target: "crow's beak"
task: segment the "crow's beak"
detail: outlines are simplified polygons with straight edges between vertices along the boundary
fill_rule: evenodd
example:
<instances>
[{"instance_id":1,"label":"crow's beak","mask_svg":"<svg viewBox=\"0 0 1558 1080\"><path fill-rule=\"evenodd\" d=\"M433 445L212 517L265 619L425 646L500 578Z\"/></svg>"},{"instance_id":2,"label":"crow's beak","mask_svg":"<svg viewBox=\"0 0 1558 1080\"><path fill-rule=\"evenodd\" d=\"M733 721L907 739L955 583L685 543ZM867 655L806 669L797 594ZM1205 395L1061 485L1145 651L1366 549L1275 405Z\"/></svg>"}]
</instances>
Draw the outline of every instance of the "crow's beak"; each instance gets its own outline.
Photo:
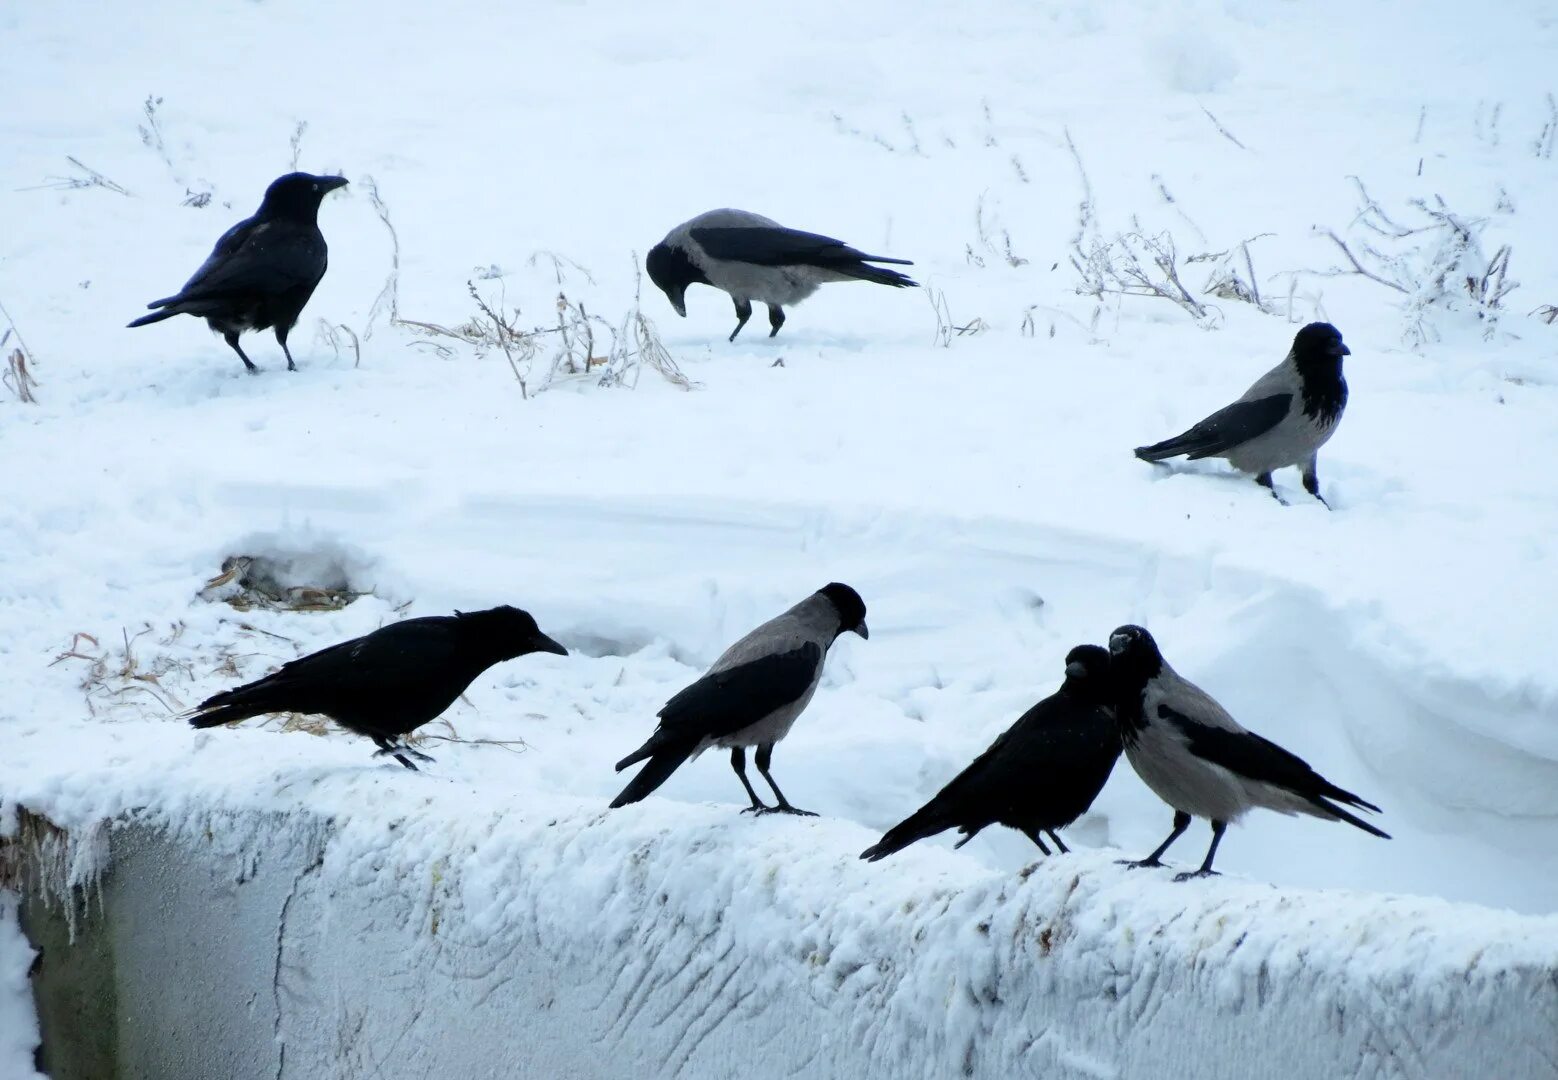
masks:
<instances>
[{"instance_id":1,"label":"crow's beak","mask_svg":"<svg viewBox=\"0 0 1558 1080\"><path fill-rule=\"evenodd\" d=\"M668 298L678 315L685 318L687 314L685 298L685 293L679 295L669 296Z\"/></svg>"},{"instance_id":2,"label":"crow's beak","mask_svg":"<svg viewBox=\"0 0 1558 1080\"><path fill-rule=\"evenodd\" d=\"M854 628L854 632L864 639L869 640L869 632L866 624L863 620Z\"/></svg>"},{"instance_id":3,"label":"crow's beak","mask_svg":"<svg viewBox=\"0 0 1558 1080\"><path fill-rule=\"evenodd\" d=\"M1343 343L1339 343L1338 348L1338 354L1342 356L1351 355L1351 350Z\"/></svg>"},{"instance_id":4,"label":"crow's beak","mask_svg":"<svg viewBox=\"0 0 1558 1080\"><path fill-rule=\"evenodd\" d=\"M341 187L348 185L349 181L343 177L324 177L321 181L321 188L326 193Z\"/></svg>"},{"instance_id":5,"label":"crow's beak","mask_svg":"<svg viewBox=\"0 0 1558 1080\"><path fill-rule=\"evenodd\" d=\"M567 656L568 652L562 645L544 634L540 634L532 641L532 651L550 653L562 656Z\"/></svg>"},{"instance_id":6,"label":"crow's beak","mask_svg":"<svg viewBox=\"0 0 1558 1080\"><path fill-rule=\"evenodd\" d=\"M1124 652L1128 642L1128 636L1122 633L1111 635L1109 642L1109 647L1111 654L1119 654Z\"/></svg>"},{"instance_id":7,"label":"crow's beak","mask_svg":"<svg viewBox=\"0 0 1558 1080\"><path fill-rule=\"evenodd\" d=\"M1065 669L1065 673L1068 678L1084 678L1087 674L1087 669L1081 662L1074 662L1067 665Z\"/></svg>"}]
</instances>

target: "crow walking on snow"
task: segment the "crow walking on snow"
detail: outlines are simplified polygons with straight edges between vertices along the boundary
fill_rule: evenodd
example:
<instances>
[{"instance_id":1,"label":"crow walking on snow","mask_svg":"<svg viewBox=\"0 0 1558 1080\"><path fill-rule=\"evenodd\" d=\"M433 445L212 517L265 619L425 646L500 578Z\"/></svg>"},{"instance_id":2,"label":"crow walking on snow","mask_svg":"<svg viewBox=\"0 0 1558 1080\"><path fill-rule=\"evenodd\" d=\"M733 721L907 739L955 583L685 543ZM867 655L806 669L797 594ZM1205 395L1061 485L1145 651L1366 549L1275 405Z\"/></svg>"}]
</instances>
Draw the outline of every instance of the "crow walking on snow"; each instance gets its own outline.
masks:
<instances>
[{"instance_id":1,"label":"crow walking on snow","mask_svg":"<svg viewBox=\"0 0 1558 1080\"><path fill-rule=\"evenodd\" d=\"M325 194L348 183L343 177L291 173L271 183L256 214L232 227L217 242L212 253L178 293L147 305L157 311L127 324L135 328L185 313L205 319L212 330L221 334L251 374L259 371L238 344L241 332L273 328L290 370L297 370L287 346L287 337L327 269L327 246L317 224L317 212Z\"/></svg>"},{"instance_id":2,"label":"crow walking on snow","mask_svg":"<svg viewBox=\"0 0 1558 1080\"><path fill-rule=\"evenodd\" d=\"M189 721L195 728L208 728L275 711L326 715L348 730L371 738L380 748L374 756L389 754L410 770L416 768L409 758L433 760L405 745L404 736L441 715L478 675L497 662L536 652L568 655L563 647L541 632L531 614L506 605L482 611L404 620L290 662L263 679L212 696L197 707Z\"/></svg>"},{"instance_id":3,"label":"crow walking on snow","mask_svg":"<svg viewBox=\"0 0 1558 1080\"><path fill-rule=\"evenodd\" d=\"M782 306L800 303L827 282L860 280L898 287L918 285L899 272L869 265L873 262L912 265L909 261L865 254L830 237L789 229L762 215L735 209L720 209L707 212L676 227L646 255L646 269L652 281L664 292L679 315L686 317L685 291L690 284L701 283L721 289L732 297L739 322L728 339L732 342L751 316L753 300L767 304L772 338L786 321Z\"/></svg>"},{"instance_id":4,"label":"crow walking on snow","mask_svg":"<svg viewBox=\"0 0 1558 1080\"><path fill-rule=\"evenodd\" d=\"M1221 409L1178 436L1133 451L1138 458L1155 463L1181 454L1192 460L1220 456L1241 472L1256 474L1254 479L1282 503L1273 485L1272 471L1289 466L1301 468L1304 489L1329 508L1320 493L1317 472L1317 451L1333 434L1347 404L1348 388L1342 373L1342 358L1351 353L1334 326L1316 322L1303 327L1295 337L1291 351L1279 365L1255 382L1239 400Z\"/></svg>"}]
</instances>

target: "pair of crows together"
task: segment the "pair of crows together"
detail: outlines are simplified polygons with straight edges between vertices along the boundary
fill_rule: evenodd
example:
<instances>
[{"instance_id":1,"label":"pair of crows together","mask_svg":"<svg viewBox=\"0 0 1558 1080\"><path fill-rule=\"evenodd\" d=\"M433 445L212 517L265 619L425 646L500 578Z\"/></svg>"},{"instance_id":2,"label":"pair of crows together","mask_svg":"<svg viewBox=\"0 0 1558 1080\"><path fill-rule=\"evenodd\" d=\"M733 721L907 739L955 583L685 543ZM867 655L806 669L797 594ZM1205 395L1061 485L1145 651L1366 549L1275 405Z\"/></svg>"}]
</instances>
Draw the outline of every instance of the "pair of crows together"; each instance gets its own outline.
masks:
<instances>
[{"instance_id":1,"label":"pair of crows together","mask_svg":"<svg viewBox=\"0 0 1558 1080\"><path fill-rule=\"evenodd\" d=\"M1104 785L1122 749L1146 784L1174 809L1173 831L1157 849L1134 866L1159 866L1161 856L1197 816L1210 820L1213 839L1200 869L1175 879L1208 875L1226 825L1256 807L1346 822L1379 837L1389 836L1343 808L1379 808L1327 781L1297 756L1241 726L1214 699L1170 668L1148 630L1127 624L1111 633L1108 649L1082 644L1067 654L1062 687L1029 711L927 803L860 856L875 862L918 840L957 827L966 841L993 823L1020 830L1048 855L1043 833L1067 852L1056 831L1086 812ZM264 679L212 696L193 711L189 722L201 729L273 712L323 713L414 770L410 757L432 760L407 746L403 736L440 715L482 671L499 661L539 651L568 655L526 612L506 606L479 612L405 620L286 664ZM865 603L852 587L833 582L737 641L698 679L664 704L653 736L615 766L645 765L610 805L615 808L643 800L685 762L710 747L725 748L755 812L814 815L791 805L770 775L771 754L807 706L819 685L828 648L846 631L868 638ZM745 773L748 747L777 802L764 804Z\"/></svg>"},{"instance_id":2,"label":"pair of crows together","mask_svg":"<svg viewBox=\"0 0 1558 1080\"><path fill-rule=\"evenodd\" d=\"M243 331L273 328L290 370L296 370L286 339L327 268L327 247L316 220L323 196L348 183L343 177L292 173L272 182L257 213L228 230L180 292L147 305L155 311L128 324L135 328L185 313L203 318L237 353L250 373L258 371L238 343ZM871 265L876 262L911 265L908 261L868 255L830 237L789 229L764 216L741 210L719 208L677 226L647 254L646 270L680 315L686 316L685 289L701 282L730 294L738 316L732 342L751 316L754 299L768 305L772 337L786 321L782 305L799 303L828 282L859 280L900 287L918 284L899 272ZM1183 455L1191 459L1223 457L1283 501L1273 485L1272 471L1294 465L1301 470L1304 489L1322 502L1316 468L1316 451L1329 439L1341 417L1348 396L1340 359L1350 353L1337 330L1328 323L1311 323L1298 332L1288 356L1235 401L1178 436L1134 451L1141 459L1156 462Z\"/></svg>"}]
</instances>

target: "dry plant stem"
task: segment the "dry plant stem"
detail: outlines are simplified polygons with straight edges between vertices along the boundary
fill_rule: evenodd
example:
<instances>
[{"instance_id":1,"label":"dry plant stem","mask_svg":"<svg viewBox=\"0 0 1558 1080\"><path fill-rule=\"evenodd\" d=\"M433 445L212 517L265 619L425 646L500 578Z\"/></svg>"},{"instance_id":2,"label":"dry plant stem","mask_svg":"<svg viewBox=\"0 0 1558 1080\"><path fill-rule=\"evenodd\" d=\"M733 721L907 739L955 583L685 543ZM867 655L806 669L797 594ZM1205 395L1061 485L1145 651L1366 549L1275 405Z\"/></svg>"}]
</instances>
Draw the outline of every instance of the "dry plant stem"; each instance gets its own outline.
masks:
<instances>
[{"instance_id":1,"label":"dry plant stem","mask_svg":"<svg viewBox=\"0 0 1558 1080\"><path fill-rule=\"evenodd\" d=\"M392 243L391 268L383 287L370 308L363 337L371 338L375 321L380 313L387 311L389 323L393 325L402 325L404 321L400 318L398 308L398 283L400 271L401 252L398 234L391 220L387 206L381 196L374 177L364 176L360 183L367 192L369 200L379 218L389 233ZM415 326L426 326L422 324L410 323Z\"/></svg>"},{"instance_id":2,"label":"dry plant stem","mask_svg":"<svg viewBox=\"0 0 1558 1080\"><path fill-rule=\"evenodd\" d=\"M1250 151L1248 147L1228 130L1214 114L1202 105L1201 110L1211 122L1218 132L1236 146L1243 150Z\"/></svg>"},{"instance_id":3,"label":"dry plant stem","mask_svg":"<svg viewBox=\"0 0 1558 1080\"><path fill-rule=\"evenodd\" d=\"M1353 267L1353 272L1377 283L1404 294L1410 292L1407 288L1400 284L1380 276L1364 268L1344 241L1332 230L1324 230L1323 235L1327 236L1341 251Z\"/></svg>"}]
</instances>

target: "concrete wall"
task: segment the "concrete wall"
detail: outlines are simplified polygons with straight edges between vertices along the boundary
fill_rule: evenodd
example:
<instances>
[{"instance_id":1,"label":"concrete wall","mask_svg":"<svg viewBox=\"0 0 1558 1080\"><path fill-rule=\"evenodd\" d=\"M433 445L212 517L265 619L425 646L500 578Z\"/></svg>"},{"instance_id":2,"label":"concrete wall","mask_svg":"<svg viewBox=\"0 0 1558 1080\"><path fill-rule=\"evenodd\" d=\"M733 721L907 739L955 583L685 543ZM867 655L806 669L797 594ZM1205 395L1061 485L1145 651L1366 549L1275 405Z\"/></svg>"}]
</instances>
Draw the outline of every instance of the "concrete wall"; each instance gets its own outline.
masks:
<instances>
[{"instance_id":1,"label":"concrete wall","mask_svg":"<svg viewBox=\"0 0 1558 1080\"><path fill-rule=\"evenodd\" d=\"M61 939L62 915L30 905L25 929L45 951L38 992L46 1046L105 1044L93 1054L55 1053L53 1080L270 1080L478 1078L769 1077L1213 1078L1558 1077L1558 922L1415 901L1304 894L1237 884L1211 909L1184 906L1196 894L1131 878L1100 856L1083 856L964 888L923 887L907 901L884 876L835 859L793 892L794 872L729 876L730 852L681 832L632 838L637 857L599 862L590 838L606 819L529 825L499 859L470 845L427 846L451 833L436 826L346 836L325 818L236 812L196 826L117 825L110 834L99 908L81 920L74 946ZM1444 926L1483 918L1492 946Z\"/></svg>"}]
</instances>

